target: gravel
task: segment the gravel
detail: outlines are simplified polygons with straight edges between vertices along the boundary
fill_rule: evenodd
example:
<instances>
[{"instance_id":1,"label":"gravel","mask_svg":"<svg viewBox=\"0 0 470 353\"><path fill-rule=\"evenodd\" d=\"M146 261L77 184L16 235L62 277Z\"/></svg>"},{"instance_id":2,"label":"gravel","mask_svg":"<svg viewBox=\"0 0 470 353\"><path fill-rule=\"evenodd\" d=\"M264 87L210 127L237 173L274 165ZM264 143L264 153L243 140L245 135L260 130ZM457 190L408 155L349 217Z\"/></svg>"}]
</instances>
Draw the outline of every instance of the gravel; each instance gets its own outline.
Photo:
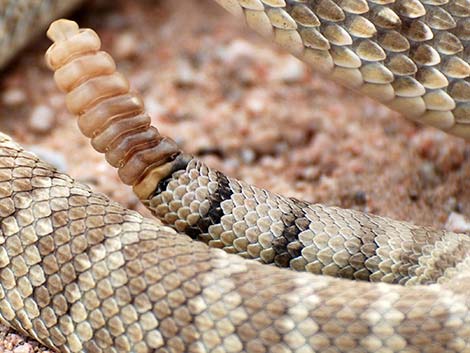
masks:
<instances>
[{"instance_id":1,"label":"gravel","mask_svg":"<svg viewBox=\"0 0 470 353\"><path fill-rule=\"evenodd\" d=\"M55 121L55 114L52 108L48 106L44 105L39 105L33 109L28 122L28 125L32 132L39 134L44 134L48 132L53 128Z\"/></svg>"}]
</instances>

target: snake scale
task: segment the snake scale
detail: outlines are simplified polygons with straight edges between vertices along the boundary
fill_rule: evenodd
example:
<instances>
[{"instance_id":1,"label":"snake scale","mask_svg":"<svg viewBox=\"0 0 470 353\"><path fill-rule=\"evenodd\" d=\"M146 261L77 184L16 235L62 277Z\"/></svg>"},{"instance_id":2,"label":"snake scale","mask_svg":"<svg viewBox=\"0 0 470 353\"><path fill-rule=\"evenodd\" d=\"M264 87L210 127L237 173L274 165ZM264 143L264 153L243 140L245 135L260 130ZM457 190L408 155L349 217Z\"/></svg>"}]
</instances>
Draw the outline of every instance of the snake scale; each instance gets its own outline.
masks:
<instances>
[{"instance_id":1,"label":"snake scale","mask_svg":"<svg viewBox=\"0 0 470 353\"><path fill-rule=\"evenodd\" d=\"M315 205L276 195L223 175L180 151L174 142L161 136L150 124L138 94L130 91L127 80L115 70L114 60L100 50L100 40L94 31L80 28L73 22L62 20L54 23L47 34L55 42L46 55L60 89L68 92L67 107L78 116L80 129L119 171L120 176L155 215L178 232L128 210L58 172L23 149L5 135L0 134L0 321L61 352L248 352L252 353L277 352L470 352L470 238L466 235L434 230L350 210ZM468 0L215 0L230 11L245 18L248 24L320 69L347 80L350 85L381 100L410 117L468 137L470 6ZM34 30L75 5L75 1L4 1L0 3L0 62L5 63Z\"/></svg>"}]
</instances>

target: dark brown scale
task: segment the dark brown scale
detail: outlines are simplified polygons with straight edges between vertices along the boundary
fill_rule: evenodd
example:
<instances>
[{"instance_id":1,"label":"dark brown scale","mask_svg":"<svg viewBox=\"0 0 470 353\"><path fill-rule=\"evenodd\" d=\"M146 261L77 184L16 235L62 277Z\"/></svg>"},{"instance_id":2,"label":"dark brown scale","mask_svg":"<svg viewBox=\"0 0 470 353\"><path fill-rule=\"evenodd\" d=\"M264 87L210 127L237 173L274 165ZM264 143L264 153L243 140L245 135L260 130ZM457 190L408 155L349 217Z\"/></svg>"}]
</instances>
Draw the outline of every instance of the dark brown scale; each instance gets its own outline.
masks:
<instances>
[{"instance_id":1,"label":"dark brown scale","mask_svg":"<svg viewBox=\"0 0 470 353\"><path fill-rule=\"evenodd\" d=\"M79 127L83 134L92 139L92 145L97 151L105 153L106 159L112 166L119 168L119 175L124 183L135 186L144 182L152 170L173 162L180 152L175 142L171 139L162 137L156 128L150 125L151 119L145 112L142 100L136 93L130 92L129 83L126 78L117 72L113 59L105 52L99 51L101 44L98 36L91 30L78 28L77 24L71 21L62 20L54 23L48 32L49 37L54 41L46 56L49 66L56 71L55 79L59 88L68 93L66 98L68 110L79 116ZM154 184L145 186L146 191L156 185L155 174L164 177L165 171L173 170L168 167L156 173L145 182Z\"/></svg>"}]
</instances>

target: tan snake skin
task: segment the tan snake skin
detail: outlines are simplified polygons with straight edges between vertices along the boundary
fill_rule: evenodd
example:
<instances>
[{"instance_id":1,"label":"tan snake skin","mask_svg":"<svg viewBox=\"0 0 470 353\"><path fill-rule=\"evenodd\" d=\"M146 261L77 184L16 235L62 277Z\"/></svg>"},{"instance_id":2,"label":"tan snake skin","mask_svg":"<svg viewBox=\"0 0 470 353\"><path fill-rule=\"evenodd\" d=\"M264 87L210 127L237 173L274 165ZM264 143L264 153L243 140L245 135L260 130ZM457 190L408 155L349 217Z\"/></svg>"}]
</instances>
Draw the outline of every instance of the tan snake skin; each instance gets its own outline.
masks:
<instances>
[{"instance_id":1,"label":"tan snake skin","mask_svg":"<svg viewBox=\"0 0 470 353\"><path fill-rule=\"evenodd\" d=\"M233 13L245 18L248 25L262 34L273 38L276 42L314 67L341 81L346 85L374 98L414 120L428 124L465 138L470 138L470 28L470 0L215 0Z\"/></svg>"},{"instance_id":2,"label":"tan snake skin","mask_svg":"<svg viewBox=\"0 0 470 353\"><path fill-rule=\"evenodd\" d=\"M52 19L64 14L84 0L68 0L64 1L56 0L21 0L17 1L13 0L0 0L0 69L23 47L31 40L33 36L38 34L40 30L48 25Z\"/></svg>"},{"instance_id":3,"label":"tan snake skin","mask_svg":"<svg viewBox=\"0 0 470 353\"><path fill-rule=\"evenodd\" d=\"M428 229L352 211L313 205L275 195L227 177L184 155L166 163L171 166L166 175L159 173L153 191L145 202L165 222L214 246L265 262L326 275L416 286L410 287L380 283L358 282L278 269L242 259L205 246L127 210L54 171L1 134L0 141L0 210L2 247L0 257L0 312L2 321L63 352L464 352L470 352L470 240L467 236ZM346 8L353 9L366 2L289 1L288 11L301 6L315 10L319 18ZM237 13L243 8L250 24L262 24L261 1L219 1ZM465 24L466 2L457 1L447 4L419 4L426 9L440 6ZM274 19L286 4L281 1L262 1ZM407 16L418 2L402 1L390 3ZM294 35L274 28L277 41L296 47L295 38L279 40ZM371 10L388 6L370 2ZM454 117L462 101L455 98ZM457 55L463 63L466 49ZM459 38L465 43L465 30ZM251 10L261 12L252 17Z\"/></svg>"},{"instance_id":4,"label":"tan snake skin","mask_svg":"<svg viewBox=\"0 0 470 353\"><path fill-rule=\"evenodd\" d=\"M57 172L1 135L0 140L0 213L2 220L0 258L0 318L2 322L64 352L254 352L468 352L470 348L470 241L463 235L448 234L434 248L428 262L438 262L440 269L449 266L439 285L407 287L382 283L355 282L284 270L258 264L193 241L110 201L105 196L93 194L88 188ZM454 253L467 254L466 259L455 266L446 262ZM412 243L403 242L411 248L417 247Z\"/></svg>"}]
</instances>

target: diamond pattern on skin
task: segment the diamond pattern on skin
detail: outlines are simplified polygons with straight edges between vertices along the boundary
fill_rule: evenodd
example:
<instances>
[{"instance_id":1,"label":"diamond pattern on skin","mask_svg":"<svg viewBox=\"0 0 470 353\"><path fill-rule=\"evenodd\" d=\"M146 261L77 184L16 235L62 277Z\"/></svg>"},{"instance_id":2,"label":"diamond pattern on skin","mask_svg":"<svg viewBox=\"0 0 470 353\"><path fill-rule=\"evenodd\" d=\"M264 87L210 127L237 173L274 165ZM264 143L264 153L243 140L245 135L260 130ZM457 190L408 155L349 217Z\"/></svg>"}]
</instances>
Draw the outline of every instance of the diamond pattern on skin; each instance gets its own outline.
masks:
<instances>
[{"instance_id":1,"label":"diamond pattern on skin","mask_svg":"<svg viewBox=\"0 0 470 353\"><path fill-rule=\"evenodd\" d=\"M461 283L469 283L470 261L463 260L439 278L444 285L408 287L358 282L352 287L350 281L278 269L234 256L192 240L124 208L56 171L12 142L4 135L0 135L0 209L1 219L0 242L0 321L62 352L142 352L291 352L302 353L319 351L366 352L381 350L393 352L411 351L425 352L432 348L438 351L461 351L470 348L468 288ZM344 251L367 253L363 244L334 235L348 225L341 210L300 204L312 211L305 218L318 217L335 221L329 226L320 222L308 224L302 238L320 247L329 246L334 256L317 254L318 261L323 261L323 272L333 263L344 263ZM453 236L441 239L434 250L426 252L430 270L435 260L446 258L469 245ZM253 188L247 189L245 184L229 181L235 192L261 201L289 212L289 201ZM416 247L408 248L406 228L394 230L400 234L401 251L415 251ZM394 240L385 237L377 243L383 251L375 254L386 256ZM269 218L268 224L280 216L268 207L258 209ZM352 228L364 225L365 218L354 213L355 221L349 220ZM385 219L368 218L369 226L386 225ZM321 226L327 238L311 236ZM422 230L414 239L426 241L428 234ZM206 176L212 174L208 168L196 164ZM406 273L397 262L398 272ZM180 172L179 177L191 184Z\"/></svg>"}]
</instances>

